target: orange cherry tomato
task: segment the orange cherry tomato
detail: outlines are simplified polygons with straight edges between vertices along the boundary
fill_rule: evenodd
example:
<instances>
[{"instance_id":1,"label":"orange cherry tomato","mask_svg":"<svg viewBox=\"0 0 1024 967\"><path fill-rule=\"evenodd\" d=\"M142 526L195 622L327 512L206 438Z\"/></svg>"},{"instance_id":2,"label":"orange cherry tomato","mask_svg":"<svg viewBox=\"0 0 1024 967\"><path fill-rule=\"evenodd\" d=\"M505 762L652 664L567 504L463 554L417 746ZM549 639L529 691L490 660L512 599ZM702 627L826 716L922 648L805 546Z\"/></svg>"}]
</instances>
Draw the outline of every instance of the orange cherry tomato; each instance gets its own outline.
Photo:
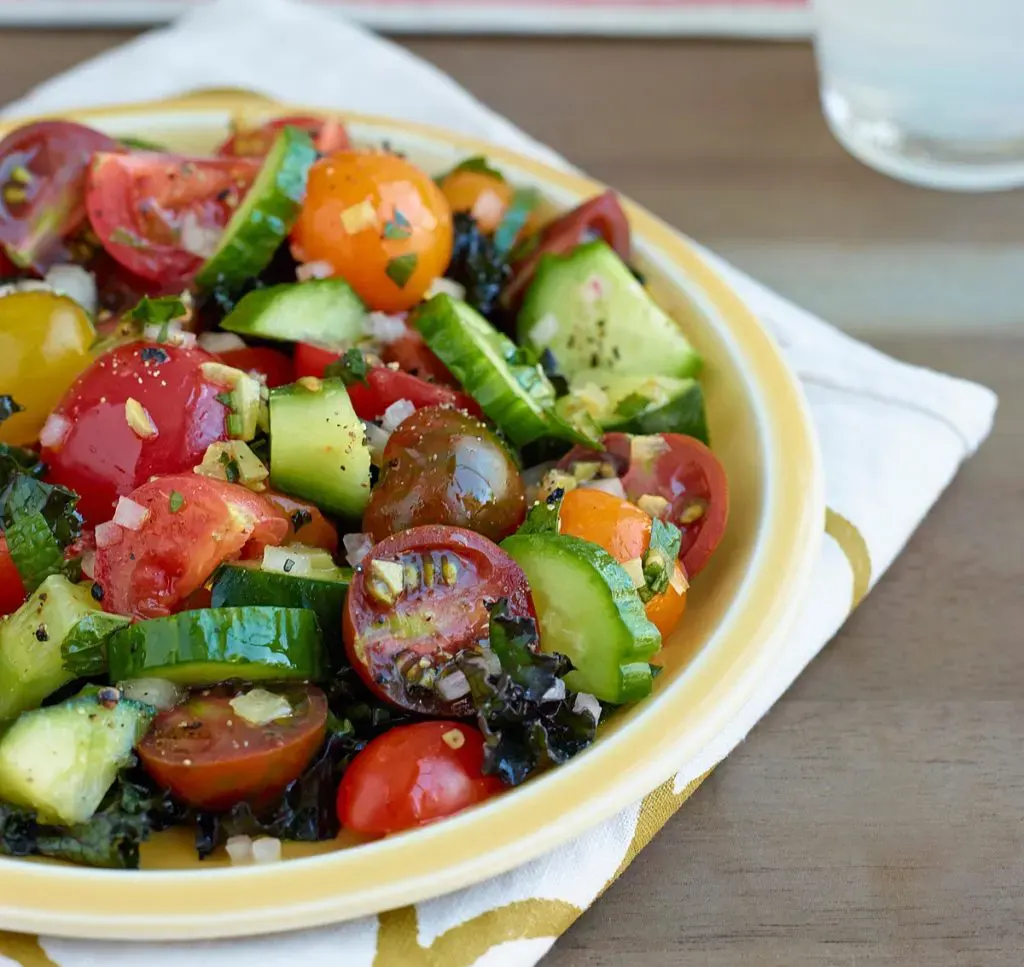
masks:
<instances>
[{"instance_id":1,"label":"orange cherry tomato","mask_svg":"<svg viewBox=\"0 0 1024 967\"><path fill-rule=\"evenodd\" d=\"M481 231L488 234L493 233L501 222L513 198L514 190L511 185L495 175L477 171L456 169L441 179L440 186L453 212L467 212L473 216Z\"/></svg>"},{"instance_id":2,"label":"orange cherry tomato","mask_svg":"<svg viewBox=\"0 0 1024 967\"><path fill-rule=\"evenodd\" d=\"M336 527L329 521L315 504L295 498L276 491L268 491L263 494L267 501L289 518L290 526L284 544L297 543L324 549L333 555L338 550L338 535Z\"/></svg>"},{"instance_id":3,"label":"orange cherry tomato","mask_svg":"<svg viewBox=\"0 0 1024 967\"><path fill-rule=\"evenodd\" d=\"M646 552L650 539L652 522L650 517L636 506L614 495L595 489L577 488L564 495L559 514L559 533L575 536L599 545L621 563L640 557ZM679 592L670 585L662 594L651 599L646 605L647 616L658 628L665 639L676 626L684 613L686 604L686 592ZM676 572L683 573L677 562Z\"/></svg>"},{"instance_id":4,"label":"orange cherry tomato","mask_svg":"<svg viewBox=\"0 0 1024 967\"><path fill-rule=\"evenodd\" d=\"M292 234L293 252L301 262L327 262L335 274L349 282L371 309L392 312L408 309L419 302L432 282L444 273L452 254L452 223L450 206L441 191L427 174L400 157L385 152L344 150L321 159L310 170L306 199Z\"/></svg>"}]
</instances>

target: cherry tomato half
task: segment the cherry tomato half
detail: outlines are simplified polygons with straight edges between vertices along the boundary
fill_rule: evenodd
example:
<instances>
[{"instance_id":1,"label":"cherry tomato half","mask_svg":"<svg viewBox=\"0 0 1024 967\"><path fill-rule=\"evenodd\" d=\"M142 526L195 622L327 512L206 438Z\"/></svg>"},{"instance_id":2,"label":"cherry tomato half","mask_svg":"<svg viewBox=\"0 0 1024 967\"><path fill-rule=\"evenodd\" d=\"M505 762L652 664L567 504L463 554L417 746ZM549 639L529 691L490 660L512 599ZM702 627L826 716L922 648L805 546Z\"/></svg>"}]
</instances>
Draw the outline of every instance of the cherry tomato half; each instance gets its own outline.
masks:
<instances>
[{"instance_id":1,"label":"cherry tomato half","mask_svg":"<svg viewBox=\"0 0 1024 967\"><path fill-rule=\"evenodd\" d=\"M219 353L219 356L225 364L240 370L262 376L270 389L291 383L296 378L292 361L285 353L266 347L247 347Z\"/></svg>"},{"instance_id":2,"label":"cherry tomato half","mask_svg":"<svg viewBox=\"0 0 1024 967\"><path fill-rule=\"evenodd\" d=\"M376 541L418 525L441 524L468 528L496 542L516 531L526 513L525 488L517 467L506 446L485 423L457 410L436 406L418 410L399 425L388 440L383 453L381 478L373 489L363 520L363 529Z\"/></svg>"},{"instance_id":3,"label":"cherry tomato half","mask_svg":"<svg viewBox=\"0 0 1024 967\"><path fill-rule=\"evenodd\" d=\"M504 597L508 600L508 614L513 617L536 617L525 576L513 559L492 542L470 530L444 526L415 527L376 544L356 572L346 598L342 635L351 664L375 694L406 710L441 716L469 714L472 709L467 697L445 702L431 685L458 651L481 643L488 638L489 614L487 604ZM396 565L408 571L397 592L387 584Z\"/></svg>"},{"instance_id":4,"label":"cherry tomato half","mask_svg":"<svg viewBox=\"0 0 1024 967\"><path fill-rule=\"evenodd\" d=\"M393 313L417 305L433 280L442 275L450 261L452 249L451 211L443 194L427 174L402 158L380 151L340 151L321 159L310 170L306 199L292 233L293 251L299 262L324 261L332 266L334 274L347 280L371 308Z\"/></svg>"},{"instance_id":5,"label":"cherry tomato half","mask_svg":"<svg viewBox=\"0 0 1024 967\"><path fill-rule=\"evenodd\" d=\"M129 498L149 512L137 529L117 528L110 534L98 535L93 580L101 587L103 607L106 611L144 618L160 617L179 611L185 598L198 589L221 563L241 557L247 545L279 545L289 531L289 518L264 498L242 486L190 473L155 478L132 492Z\"/></svg>"},{"instance_id":6,"label":"cherry tomato half","mask_svg":"<svg viewBox=\"0 0 1024 967\"><path fill-rule=\"evenodd\" d=\"M339 359L339 355L336 351L324 348L308 343L299 342L295 346L293 361L296 378L309 377L323 378L326 368L331 364Z\"/></svg>"},{"instance_id":7,"label":"cherry tomato half","mask_svg":"<svg viewBox=\"0 0 1024 967\"><path fill-rule=\"evenodd\" d=\"M0 617L12 613L18 609L25 600L27 596L21 577L10 555L5 538L0 534Z\"/></svg>"},{"instance_id":8,"label":"cherry tomato half","mask_svg":"<svg viewBox=\"0 0 1024 967\"><path fill-rule=\"evenodd\" d=\"M337 550L339 544L337 529L323 514L315 504L295 498L279 492L267 490L263 495L269 502L289 519L289 530L284 542L323 548L333 555Z\"/></svg>"},{"instance_id":9,"label":"cherry tomato half","mask_svg":"<svg viewBox=\"0 0 1024 967\"><path fill-rule=\"evenodd\" d=\"M503 299L507 305L514 306L525 292L531 282L542 257L547 254L563 255L594 236L602 237L624 261L629 261L631 253L631 237L627 217L615 193L610 190L587 201L553 221L541 230L537 246L526 258L513 267L514 273L503 294Z\"/></svg>"},{"instance_id":10,"label":"cherry tomato half","mask_svg":"<svg viewBox=\"0 0 1024 967\"><path fill-rule=\"evenodd\" d=\"M702 569L722 538L727 523L729 499L728 482L722 465L709 448L695 438L673 433L659 434L660 446L654 437L648 438L654 447L643 446L643 452L649 455L639 459L631 458L635 447L627 433L609 433L604 436L605 451L599 453L580 447L575 448L560 461L560 467L567 468L580 461L611 463L622 482L629 499L635 501L644 495L660 496L670 502L665 517L681 529L682 535L680 559L688 578L692 579Z\"/></svg>"},{"instance_id":11,"label":"cherry tomato half","mask_svg":"<svg viewBox=\"0 0 1024 967\"><path fill-rule=\"evenodd\" d=\"M85 217L84 195L86 172L95 152L114 152L119 150L118 143L106 135L81 125L64 121L45 121L22 126L0 141L0 243L17 265L43 270L64 255L60 241L80 225Z\"/></svg>"},{"instance_id":12,"label":"cherry tomato half","mask_svg":"<svg viewBox=\"0 0 1024 967\"><path fill-rule=\"evenodd\" d=\"M429 721L394 728L374 739L356 755L344 775L338 791L338 817L343 827L367 835L384 835L419 826L450 816L501 792L504 787L498 777L482 775L484 739L478 730L462 723Z\"/></svg>"},{"instance_id":13,"label":"cherry tomato half","mask_svg":"<svg viewBox=\"0 0 1024 967\"><path fill-rule=\"evenodd\" d=\"M228 408L216 398L225 388L210 381L203 373L203 364L216 362L215 357L199 349L186 349L164 344L133 342L116 348L97 358L69 389L54 412L70 424L61 442L43 448L42 456L49 468L48 478L80 494L78 509L93 526L111 518L117 497L127 495L151 477L188 470L200 463L209 444L227 438ZM128 400L135 400L144 410L155 433L146 437L144 425L128 423Z\"/></svg>"},{"instance_id":14,"label":"cherry tomato half","mask_svg":"<svg viewBox=\"0 0 1024 967\"><path fill-rule=\"evenodd\" d=\"M215 691L194 694L186 703L160 713L137 749L143 766L156 783L185 803L201 809L224 811L245 800L257 809L273 802L305 769L322 744L325 736L328 707L324 693L312 685L275 689L292 704L292 714L263 725L253 725L235 711L230 704L232 696Z\"/></svg>"},{"instance_id":15,"label":"cherry tomato half","mask_svg":"<svg viewBox=\"0 0 1024 967\"><path fill-rule=\"evenodd\" d=\"M559 508L559 532L587 540L600 546L621 563L640 558L645 554L650 543L652 520L648 515L633 504L612 494L589 488L578 488L566 493ZM647 615L665 638L673 631L685 611L687 593L670 585L666 590L646 603L645 608ZM674 566L681 571L681 565L677 562Z\"/></svg>"},{"instance_id":16,"label":"cherry tomato half","mask_svg":"<svg viewBox=\"0 0 1024 967\"><path fill-rule=\"evenodd\" d=\"M149 152L127 154L97 153L87 176L86 205L91 226L110 255L135 275L167 285L188 283L207 257L189 237L209 234L213 245L260 169L260 160L247 158L205 159Z\"/></svg>"},{"instance_id":17,"label":"cherry tomato half","mask_svg":"<svg viewBox=\"0 0 1024 967\"><path fill-rule=\"evenodd\" d=\"M339 121L309 116L296 115L275 118L254 127L233 124L233 134L215 150L220 157L264 157L269 151L279 132L286 127L293 127L307 132L313 140L316 148L323 155L350 148L350 141L344 127Z\"/></svg>"}]
</instances>

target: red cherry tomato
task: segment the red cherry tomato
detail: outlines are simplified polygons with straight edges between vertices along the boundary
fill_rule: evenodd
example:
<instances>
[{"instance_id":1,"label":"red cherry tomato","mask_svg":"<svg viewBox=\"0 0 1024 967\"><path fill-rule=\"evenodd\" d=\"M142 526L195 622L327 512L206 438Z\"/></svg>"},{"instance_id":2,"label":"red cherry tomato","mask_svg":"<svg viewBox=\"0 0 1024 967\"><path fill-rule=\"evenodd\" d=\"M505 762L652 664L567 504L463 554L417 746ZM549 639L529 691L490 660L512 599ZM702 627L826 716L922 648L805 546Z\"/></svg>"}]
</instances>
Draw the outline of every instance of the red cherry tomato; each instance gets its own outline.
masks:
<instances>
[{"instance_id":1,"label":"red cherry tomato","mask_svg":"<svg viewBox=\"0 0 1024 967\"><path fill-rule=\"evenodd\" d=\"M87 169L95 152L114 152L119 150L118 143L106 135L81 125L64 121L43 121L19 127L0 142L0 244L16 264L44 269L65 255L60 242L83 222L85 216L84 189Z\"/></svg>"},{"instance_id":2,"label":"red cherry tomato","mask_svg":"<svg viewBox=\"0 0 1024 967\"><path fill-rule=\"evenodd\" d=\"M294 127L307 132L311 136L318 151L323 155L350 148L350 141L344 127L338 120L298 115L271 119L258 126L250 128L236 126L232 135L216 149L216 155L223 157L264 157L269 151L278 133L285 127Z\"/></svg>"},{"instance_id":3,"label":"red cherry tomato","mask_svg":"<svg viewBox=\"0 0 1024 967\"><path fill-rule=\"evenodd\" d=\"M111 518L117 497L126 495L152 477L189 470L200 463L209 444L227 438L227 407L216 398L225 389L204 376L202 366L217 359L202 350L139 342L122 345L99 357L74 383L54 411L71 425L61 444L43 449L42 456L49 468L48 478L80 494L79 510L93 526ZM140 403L157 432L146 438L128 423L125 406L130 398Z\"/></svg>"},{"instance_id":4,"label":"red cherry tomato","mask_svg":"<svg viewBox=\"0 0 1024 967\"><path fill-rule=\"evenodd\" d=\"M433 383L457 387L458 383L444 364L429 348L420 333L410 328L402 338L383 347L381 356L385 363L397 363L401 370Z\"/></svg>"},{"instance_id":5,"label":"red cherry tomato","mask_svg":"<svg viewBox=\"0 0 1024 967\"><path fill-rule=\"evenodd\" d=\"M522 522L526 512L525 488L516 464L507 447L486 424L458 410L446 407L422 408L402 422L391 435L383 451L381 478L373 489L363 520L363 529L375 541L419 525L442 524L470 529L496 542L513 533Z\"/></svg>"},{"instance_id":6,"label":"red cherry tomato","mask_svg":"<svg viewBox=\"0 0 1024 967\"><path fill-rule=\"evenodd\" d=\"M251 724L231 707L231 696L214 692L193 694L189 701L159 714L137 749L143 765L155 782L185 803L201 809L224 811L244 800L257 808L271 804L305 769L324 741L328 709L325 693L312 685L275 689L292 704L293 714L261 726Z\"/></svg>"},{"instance_id":7,"label":"red cherry tomato","mask_svg":"<svg viewBox=\"0 0 1024 967\"><path fill-rule=\"evenodd\" d=\"M631 252L631 237L627 217L615 193L610 190L585 202L552 222L541 231L537 247L523 260L514 266L514 273L502 297L509 306L515 306L531 282L542 257L547 254L558 255L565 254L595 235L604 239L624 261L628 262Z\"/></svg>"},{"instance_id":8,"label":"red cherry tomato","mask_svg":"<svg viewBox=\"0 0 1024 967\"><path fill-rule=\"evenodd\" d=\"M218 354L225 364L250 373L255 373L264 377L268 387L273 388L291 383L295 378L294 366L290 358L282 352L264 347L248 347L222 352Z\"/></svg>"},{"instance_id":9,"label":"red cherry tomato","mask_svg":"<svg viewBox=\"0 0 1024 967\"><path fill-rule=\"evenodd\" d=\"M260 169L258 159L205 159L147 152L131 154L97 154L88 173L86 201L90 224L106 250L123 266L140 277L168 285L188 283L206 259L190 249L188 236L183 234L183 225L216 233L223 229Z\"/></svg>"},{"instance_id":10,"label":"red cherry tomato","mask_svg":"<svg viewBox=\"0 0 1024 967\"><path fill-rule=\"evenodd\" d=\"M636 501L645 494L661 496L670 502L665 517L679 527L682 533L680 560L689 579L699 573L722 538L728 517L729 496L728 483L723 467L709 448L695 438L673 433L660 434L662 449L646 461L633 460L630 435L621 433L609 433L604 436L605 452L598 453L577 446L559 463L563 469L581 461L607 462L614 466L630 500Z\"/></svg>"},{"instance_id":11,"label":"red cherry tomato","mask_svg":"<svg viewBox=\"0 0 1024 967\"><path fill-rule=\"evenodd\" d=\"M300 342L296 344L293 359L296 378L311 377L322 378L327 367L332 363L338 360L339 356L337 352L308 343Z\"/></svg>"},{"instance_id":12,"label":"red cherry tomato","mask_svg":"<svg viewBox=\"0 0 1024 967\"><path fill-rule=\"evenodd\" d=\"M10 555L5 538L0 534L0 617L12 613L18 609L25 600L27 596L21 577Z\"/></svg>"},{"instance_id":13,"label":"red cherry tomato","mask_svg":"<svg viewBox=\"0 0 1024 967\"><path fill-rule=\"evenodd\" d=\"M221 562L242 557L247 545L279 545L290 530L288 517L261 496L239 485L188 473L154 479L132 492L129 499L147 509L148 515L137 529L117 528L111 536L98 534L93 580L101 587L104 610L144 618L161 617L180 610L185 599L200 587Z\"/></svg>"},{"instance_id":14,"label":"red cherry tomato","mask_svg":"<svg viewBox=\"0 0 1024 967\"><path fill-rule=\"evenodd\" d=\"M483 737L475 728L456 722L428 721L394 728L372 740L352 761L345 773L338 791L338 817L343 827L367 835L384 835L419 826L450 816L501 792L504 787L497 776L483 776Z\"/></svg>"},{"instance_id":15,"label":"red cherry tomato","mask_svg":"<svg viewBox=\"0 0 1024 967\"><path fill-rule=\"evenodd\" d=\"M414 527L376 544L356 572L346 598L343 627L344 642L352 665L372 691L401 708L425 714L444 716L467 714L472 710L467 697L447 703L429 683L443 672L454 654L488 639L489 603L506 597L511 617L536 617L524 573L510 556L489 540L467 529L444 526ZM400 565L408 570L404 589L395 594L381 578L388 566ZM415 576L414 588L409 578Z\"/></svg>"},{"instance_id":16,"label":"red cherry tomato","mask_svg":"<svg viewBox=\"0 0 1024 967\"><path fill-rule=\"evenodd\" d=\"M328 521L316 505L275 491L267 491L263 496L289 519L289 531L284 543L298 543L310 546L323 548L333 555L338 549L338 533L334 525Z\"/></svg>"}]
</instances>

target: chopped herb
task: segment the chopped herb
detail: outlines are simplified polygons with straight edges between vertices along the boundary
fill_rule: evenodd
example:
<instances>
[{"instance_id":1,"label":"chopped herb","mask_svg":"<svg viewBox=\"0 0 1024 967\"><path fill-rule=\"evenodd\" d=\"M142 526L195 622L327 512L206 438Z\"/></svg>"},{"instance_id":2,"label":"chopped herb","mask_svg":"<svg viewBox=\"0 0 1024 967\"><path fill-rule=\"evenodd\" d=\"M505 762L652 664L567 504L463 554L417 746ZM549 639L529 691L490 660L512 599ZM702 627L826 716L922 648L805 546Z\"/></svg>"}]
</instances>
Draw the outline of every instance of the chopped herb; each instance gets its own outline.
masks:
<instances>
[{"instance_id":1,"label":"chopped herb","mask_svg":"<svg viewBox=\"0 0 1024 967\"><path fill-rule=\"evenodd\" d=\"M410 237L412 233L411 224L399 209L395 208L393 213L392 219L385 223L383 231L383 238L389 240L402 240Z\"/></svg>"},{"instance_id":2,"label":"chopped herb","mask_svg":"<svg viewBox=\"0 0 1024 967\"><path fill-rule=\"evenodd\" d=\"M397 287L403 288L417 269L418 257L415 253L408 253L388 260L385 273Z\"/></svg>"},{"instance_id":3,"label":"chopped herb","mask_svg":"<svg viewBox=\"0 0 1024 967\"><path fill-rule=\"evenodd\" d=\"M24 407L17 403L11 395L0 395L0 424L15 414L24 410Z\"/></svg>"},{"instance_id":4,"label":"chopped herb","mask_svg":"<svg viewBox=\"0 0 1024 967\"><path fill-rule=\"evenodd\" d=\"M337 360L327 366L324 373L325 378L335 377L340 378L346 387L359 383L366 383L369 368L363 352L357 348L353 347L347 351Z\"/></svg>"},{"instance_id":5,"label":"chopped herb","mask_svg":"<svg viewBox=\"0 0 1024 967\"><path fill-rule=\"evenodd\" d=\"M243 422L241 416L233 412L227 417L226 424L227 432L230 437L237 439L243 435Z\"/></svg>"},{"instance_id":6,"label":"chopped herb","mask_svg":"<svg viewBox=\"0 0 1024 967\"><path fill-rule=\"evenodd\" d=\"M240 470L237 461L229 456L226 451L220 454L220 462L223 466L225 470L225 478L228 482L237 483L240 479Z\"/></svg>"},{"instance_id":7,"label":"chopped herb","mask_svg":"<svg viewBox=\"0 0 1024 967\"><path fill-rule=\"evenodd\" d=\"M450 174L461 172L468 172L485 175L496 179L502 182L506 181L503 174L497 169L490 165L484 156L478 155L465 159L453 168Z\"/></svg>"},{"instance_id":8,"label":"chopped herb","mask_svg":"<svg viewBox=\"0 0 1024 967\"><path fill-rule=\"evenodd\" d=\"M664 592L667 588L673 575L681 544L681 532L677 526L660 518L653 518L648 548L642 559L645 586L639 589L640 598L645 602Z\"/></svg>"},{"instance_id":9,"label":"chopped herb","mask_svg":"<svg viewBox=\"0 0 1024 967\"><path fill-rule=\"evenodd\" d=\"M313 518L311 511L304 509L298 509L291 514L290 517L293 530L297 533L301 528L311 523Z\"/></svg>"},{"instance_id":10,"label":"chopped herb","mask_svg":"<svg viewBox=\"0 0 1024 967\"><path fill-rule=\"evenodd\" d=\"M169 496L169 509L171 513L176 513L181 510L185 503L185 499L181 493L175 490L172 490Z\"/></svg>"},{"instance_id":11,"label":"chopped herb","mask_svg":"<svg viewBox=\"0 0 1024 967\"><path fill-rule=\"evenodd\" d=\"M557 535L559 526L559 514L564 491L560 486L549 494L543 502L539 501L531 507L517 533L524 534L551 533Z\"/></svg>"},{"instance_id":12,"label":"chopped herb","mask_svg":"<svg viewBox=\"0 0 1024 967\"><path fill-rule=\"evenodd\" d=\"M615 409L615 415L627 420L637 416L649 408L652 402L650 398L634 391L620 400Z\"/></svg>"},{"instance_id":13,"label":"chopped herb","mask_svg":"<svg viewBox=\"0 0 1024 967\"><path fill-rule=\"evenodd\" d=\"M127 319L146 325L158 325L164 327L161 331L161 340L166 339L166 327L174 320L188 315L188 310L182 300L176 296L165 296L154 298L144 296L126 315Z\"/></svg>"},{"instance_id":14,"label":"chopped herb","mask_svg":"<svg viewBox=\"0 0 1024 967\"><path fill-rule=\"evenodd\" d=\"M502 220L494 234L494 244L498 255L505 256L510 252L533 210L539 205L540 196L536 188L518 189Z\"/></svg>"}]
</instances>

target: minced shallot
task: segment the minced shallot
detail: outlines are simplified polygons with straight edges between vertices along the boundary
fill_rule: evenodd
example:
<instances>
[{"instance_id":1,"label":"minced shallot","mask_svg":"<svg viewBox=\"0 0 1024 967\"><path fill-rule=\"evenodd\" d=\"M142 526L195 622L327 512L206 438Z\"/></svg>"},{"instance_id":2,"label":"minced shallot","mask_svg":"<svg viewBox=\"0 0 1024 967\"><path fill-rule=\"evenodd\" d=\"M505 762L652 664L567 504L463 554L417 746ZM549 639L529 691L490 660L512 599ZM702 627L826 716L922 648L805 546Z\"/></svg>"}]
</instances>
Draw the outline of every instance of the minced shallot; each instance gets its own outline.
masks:
<instances>
[{"instance_id":1,"label":"minced shallot","mask_svg":"<svg viewBox=\"0 0 1024 967\"><path fill-rule=\"evenodd\" d=\"M150 509L122 495L118 500L113 518L114 523L127 530L138 531L150 516Z\"/></svg>"}]
</instances>

